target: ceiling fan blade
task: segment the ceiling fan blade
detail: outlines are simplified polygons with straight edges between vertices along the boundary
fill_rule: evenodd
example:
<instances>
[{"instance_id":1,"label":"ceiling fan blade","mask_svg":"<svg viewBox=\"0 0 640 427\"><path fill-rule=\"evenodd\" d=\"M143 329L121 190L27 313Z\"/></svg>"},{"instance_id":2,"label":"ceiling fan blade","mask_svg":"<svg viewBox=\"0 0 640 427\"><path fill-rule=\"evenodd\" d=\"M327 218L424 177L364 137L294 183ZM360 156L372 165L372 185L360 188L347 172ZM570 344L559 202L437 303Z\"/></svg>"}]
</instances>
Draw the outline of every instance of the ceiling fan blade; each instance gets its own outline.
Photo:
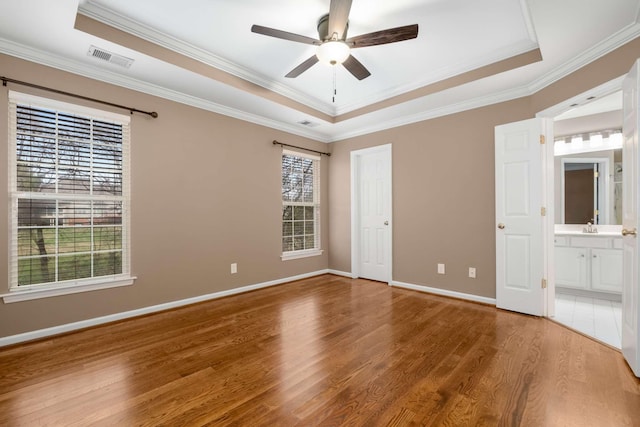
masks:
<instances>
[{"instance_id":1,"label":"ceiling fan blade","mask_svg":"<svg viewBox=\"0 0 640 427\"><path fill-rule=\"evenodd\" d=\"M352 0L331 0L330 6L328 28L328 32L327 37L331 38L336 32L338 40L343 40L344 34L348 21L349 13L351 8Z\"/></svg>"},{"instance_id":2,"label":"ceiling fan blade","mask_svg":"<svg viewBox=\"0 0 640 427\"><path fill-rule=\"evenodd\" d=\"M351 55L344 61L343 65L351 74L359 80L363 80L364 79L371 75L371 74L362 63L361 63Z\"/></svg>"},{"instance_id":3,"label":"ceiling fan blade","mask_svg":"<svg viewBox=\"0 0 640 427\"><path fill-rule=\"evenodd\" d=\"M345 41L351 48L358 48L392 43L416 38L418 34L418 24L403 26L370 33L350 38Z\"/></svg>"},{"instance_id":4,"label":"ceiling fan blade","mask_svg":"<svg viewBox=\"0 0 640 427\"><path fill-rule=\"evenodd\" d=\"M294 78L298 76L318 62L318 57L314 54L313 56L306 60L302 63L289 72L285 77L290 78Z\"/></svg>"},{"instance_id":5,"label":"ceiling fan blade","mask_svg":"<svg viewBox=\"0 0 640 427\"><path fill-rule=\"evenodd\" d=\"M271 28L258 25L253 25L250 30L255 33L291 41L308 44L316 45L320 45L322 43L318 40L309 37L288 32Z\"/></svg>"}]
</instances>

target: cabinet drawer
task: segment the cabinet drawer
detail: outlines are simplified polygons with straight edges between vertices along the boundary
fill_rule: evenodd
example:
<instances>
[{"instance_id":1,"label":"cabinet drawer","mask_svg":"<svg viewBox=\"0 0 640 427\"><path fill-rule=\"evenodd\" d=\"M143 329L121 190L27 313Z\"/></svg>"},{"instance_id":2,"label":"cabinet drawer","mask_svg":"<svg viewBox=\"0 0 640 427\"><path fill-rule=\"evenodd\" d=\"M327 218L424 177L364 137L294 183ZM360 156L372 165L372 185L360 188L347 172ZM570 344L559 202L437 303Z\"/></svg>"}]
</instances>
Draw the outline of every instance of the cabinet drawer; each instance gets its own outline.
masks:
<instances>
[{"instance_id":1,"label":"cabinet drawer","mask_svg":"<svg viewBox=\"0 0 640 427\"><path fill-rule=\"evenodd\" d=\"M623 243L621 238L614 238L613 241L613 248L618 249L622 249L623 247Z\"/></svg>"},{"instance_id":2,"label":"cabinet drawer","mask_svg":"<svg viewBox=\"0 0 640 427\"><path fill-rule=\"evenodd\" d=\"M577 236L575 237L571 236L571 246L579 247L592 248L603 248L601 249L611 248L611 238L591 237L581 237Z\"/></svg>"},{"instance_id":3,"label":"cabinet drawer","mask_svg":"<svg viewBox=\"0 0 640 427\"><path fill-rule=\"evenodd\" d=\"M554 240L555 246L568 246L569 244L569 238L566 236L554 236Z\"/></svg>"}]
</instances>

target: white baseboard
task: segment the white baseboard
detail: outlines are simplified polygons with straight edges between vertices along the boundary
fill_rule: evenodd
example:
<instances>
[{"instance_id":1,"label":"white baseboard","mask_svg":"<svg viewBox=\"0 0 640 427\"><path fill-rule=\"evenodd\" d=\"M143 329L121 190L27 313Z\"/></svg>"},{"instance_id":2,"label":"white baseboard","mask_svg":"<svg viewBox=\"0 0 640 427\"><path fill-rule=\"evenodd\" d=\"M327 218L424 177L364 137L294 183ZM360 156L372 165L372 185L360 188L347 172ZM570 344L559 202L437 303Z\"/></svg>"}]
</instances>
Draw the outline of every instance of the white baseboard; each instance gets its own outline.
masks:
<instances>
[{"instance_id":1,"label":"white baseboard","mask_svg":"<svg viewBox=\"0 0 640 427\"><path fill-rule=\"evenodd\" d=\"M336 270L329 269L328 272L328 273L340 276L348 277L349 278L353 278L353 277L352 273L345 272Z\"/></svg>"},{"instance_id":2,"label":"white baseboard","mask_svg":"<svg viewBox=\"0 0 640 427\"><path fill-rule=\"evenodd\" d=\"M444 296L487 304L496 306L496 299L470 294L447 290L425 286L395 281L391 281L391 286L414 290Z\"/></svg>"},{"instance_id":3,"label":"white baseboard","mask_svg":"<svg viewBox=\"0 0 640 427\"><path fill-rule=\"evenodd\" d=\"M95 326L116 321L148 314L162 311L205 301L277 285L311 277L329 273L331 271L326 269L317 271L242 287L199 296L165 303L133 310L99 317L52 327L4 337L0 338L0 347L19 343L64 333Z\"/></svg>"}]
</instances>

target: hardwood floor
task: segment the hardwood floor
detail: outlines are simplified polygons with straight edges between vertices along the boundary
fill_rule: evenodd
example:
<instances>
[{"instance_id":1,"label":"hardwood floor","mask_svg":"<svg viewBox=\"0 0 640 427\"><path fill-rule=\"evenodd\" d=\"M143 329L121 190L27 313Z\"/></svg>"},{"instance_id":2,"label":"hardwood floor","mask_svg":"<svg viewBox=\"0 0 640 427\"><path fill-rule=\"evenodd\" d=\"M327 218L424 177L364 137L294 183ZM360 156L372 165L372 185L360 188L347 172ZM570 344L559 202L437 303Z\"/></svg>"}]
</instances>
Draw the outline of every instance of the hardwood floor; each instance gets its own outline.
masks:
<instances>
[{"instance_id":1,"label":"hardwood floor","mask_svg":"<svg viewBox=\"0 0 640 427\"><path fill-rule=\"evenodd\" d=\"M492 307L390 287L380 283L327 275L77 332L45 340L0 349L0 425L113 426L148 425L324 426L425 425L477 426L640 426L640 381L633 376L620 353L547 320L498 310Z\"/></svg>"}]
</instances>

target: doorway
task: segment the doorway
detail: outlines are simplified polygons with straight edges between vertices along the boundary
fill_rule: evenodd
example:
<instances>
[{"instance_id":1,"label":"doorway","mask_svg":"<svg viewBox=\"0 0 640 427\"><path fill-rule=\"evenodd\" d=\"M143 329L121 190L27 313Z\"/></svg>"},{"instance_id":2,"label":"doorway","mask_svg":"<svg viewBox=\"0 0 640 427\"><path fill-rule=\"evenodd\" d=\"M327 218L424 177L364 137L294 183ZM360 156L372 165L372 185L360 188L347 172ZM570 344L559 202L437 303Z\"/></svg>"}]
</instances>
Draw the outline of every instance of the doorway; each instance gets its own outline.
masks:
<instances>
[{"instance_id":1,"label":"doorway","mask_svg":"<svg viewBox=\"0 0 640 427\"><path fill-rule=\"evenodd\" d=\"M390 283L392 279L392 159L392 148L391 144L384 145L351 152L351 243L351 254L352 276Z\"/></svg>"},{"instance_id":2,"label":"doorway","mask_svg":"<svg viewBox=\"0 0 640 427\"><path fill-rule=\"evenodd\" d=\"M535 237L540 236L545 239L541 255L544 259L542 266L528 261L527 267L541 277L542 297L530 304L540 306L543 315L552 318L556 317L556 287L561 268L578 265L579 269L568 269L563 272L587 276L592 291L611 291L613 286L621 290L621 353L636 376L640 377L640 296L638 290L640 286L640 241L637 236L640 225L640 179L640 59L637 59L628 74L559 105L539 113L538 118L496 126L496 185L507 185L511 188L520 188L524 193L532 191L540 192L544 204L540 209L541 220L537 221ZM623 94L623 118L622 133L618 132L622 143L623 162L621 168L622 184L621 212L623 228L619 225L599 225L597 231L577 224L554 224L554 185L558 180L554 179L554 157L556 144L553 136L558 134L558 129L554 129L552 118L575 106L584 98L585 104L601 95L608 95L621 89ZM520 179L515 174L509 183L499 181L499 170L511 166L506 162L500 162L499 150L506 146L511 149L530 145L530 138L521 138L508 145L501 141L498 129L511 130L530 124L529 132L539 132L541 150L535 155L544 159L540 168L529 174L522 174L522 178L533 175L541 177L536 182L538 187L527 185L532 180ZM496 266L496 299L499 303L501 286L514 293L523 281L513 280L524 276L505 276L507 270L497 257ZM502 223L498 207L506 201L500 199L500 192L496 190L496 254L503 239L503 230L512 225ZM573 250L572 263L559 263L553 258L556 246L567 246ZM525 163L535 168L538 163L533 156L519 161L522 169ZM588 141L591 147L601 144L603 139L601 134L595 141ZM508 299L502 299L506 309L521 311L510 305ZM587 270L582 268L588 259L592 265ZM615 116L619 120L620 114L616 112ZM544 141L554 141L551 145ZM616 140L612 137L609 142Z\"/></svg>"},{"instance_id":3,"label":"doorway","mask_svg":"<svg viewBox=\"0 0 640 427\"><path fill-rule=\"evenodd\" d=\"M543 114L554 119L554 144L548 149L554 149L554 192L555 224L553 248L547 248L555 253L549 260L553 265L555 280L548 293L548 306L554 308L547 313L550 319L614 347L621 349L622 287L621 189L622 141L622 96L620 92L621 83L617 82L600 89L600 94L595 99L569 111Z\"/></svg>"}]
</instances>

